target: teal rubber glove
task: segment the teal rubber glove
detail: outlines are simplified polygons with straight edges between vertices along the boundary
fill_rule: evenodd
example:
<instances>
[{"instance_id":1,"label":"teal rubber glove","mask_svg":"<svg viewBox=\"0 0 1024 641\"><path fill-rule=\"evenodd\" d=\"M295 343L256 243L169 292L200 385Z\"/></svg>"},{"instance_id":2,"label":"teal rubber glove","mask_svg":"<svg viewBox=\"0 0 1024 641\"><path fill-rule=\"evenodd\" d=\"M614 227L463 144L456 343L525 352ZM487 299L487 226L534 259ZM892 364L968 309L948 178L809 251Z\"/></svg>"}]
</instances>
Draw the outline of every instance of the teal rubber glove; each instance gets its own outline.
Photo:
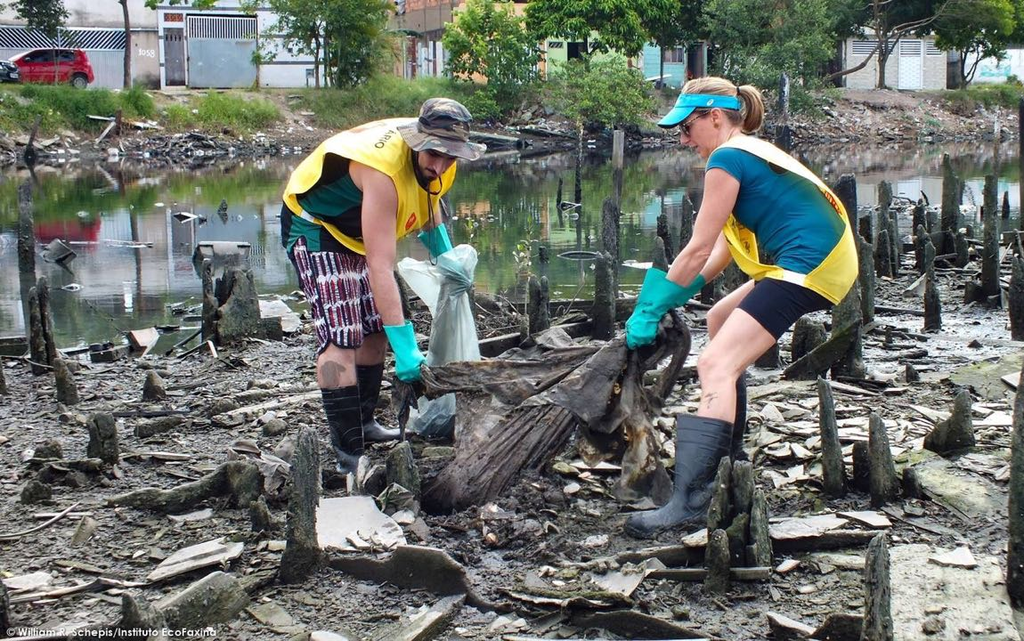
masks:
<instances>
[{"instance_id":1,"label":"teal rubber glove","mask_svg":"<svg viewBox=\"0 0 1024 641\"><path fill-rule=\"evenodd\" d=\"M446 252L450 251L453 247L445 225L441 224L431 229L419 233L418 238L428 250L432 258L435 258Z\"/></svg>"},{"instance_id":2,"label":"teal rubber glove","mask_svg":"<svg viewBox=\"0 0 1024 641\"><path fill-rule=\"evenodd\" d=\"M418 348L412 323L407 320L404 325L396 326L384 326L385 333L395 356L395 374L402 381L408 383L419 381L421 377L420 368L425 361L425 356Z\"/></svg>"},{"instance_id":3,"label":"teal rubber glove","mask_svg":"<svg viewBox=\"0 0 1024 641\"><path fill-rule=\"evenodd\" d=\"M632 314L625 324L627 348L632 349L649 344L654 341L659 323L663 315L669 310L683 305L706 284L703 276L699 274L688 287L682 287L669 280L666 272L651 267L647 272L637 299L636 305Z\"/></svg>"}]
</instances>

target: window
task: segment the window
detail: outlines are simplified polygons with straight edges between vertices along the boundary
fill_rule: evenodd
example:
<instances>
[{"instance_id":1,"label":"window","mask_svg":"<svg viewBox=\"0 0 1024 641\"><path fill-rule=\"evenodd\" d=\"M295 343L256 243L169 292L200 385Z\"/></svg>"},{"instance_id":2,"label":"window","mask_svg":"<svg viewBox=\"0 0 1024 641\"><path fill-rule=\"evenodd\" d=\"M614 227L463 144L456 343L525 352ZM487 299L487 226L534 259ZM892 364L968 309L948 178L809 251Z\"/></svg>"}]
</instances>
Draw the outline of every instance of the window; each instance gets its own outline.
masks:
<instances>
[{"instance_id":1,"label":"window","mask_svg":"<svg viewBox=\"0 0 1024 641\"><path fill-rule=\"evenodd\" d=\"M677 47L663 50L663 60L667 63L685 63L687 60L685 47Z\"/></svg>"},{"instance_id":2,"label":"window","mask_svg":"<svg viewBox=\"0 0 1024 641\"><path fill-rule=\"evenodd\" d=\"M855 40L852 44L852 51L853 55L862 56L870 55L878 45L878 40Z\"/></svg>"},{"instance_id":3,"label":"window","mask_svg":"<svg viewBox=\"0 0 1024 641\"><path fill-rule=\"evenodd\" d=\"M945 53L936 46L934 41L926 41L925 46L925 56L940 56Z\"/></svg>"},{"instance_id":4,"label":"window","mask_svg":"<svg viewBox=\"0 0 1024 641\"><path fill-rule=\"evenodd\" d=\"M548 49L560 49L564 48L564 41L548 41Z\"/></svg>"}]
</instances>

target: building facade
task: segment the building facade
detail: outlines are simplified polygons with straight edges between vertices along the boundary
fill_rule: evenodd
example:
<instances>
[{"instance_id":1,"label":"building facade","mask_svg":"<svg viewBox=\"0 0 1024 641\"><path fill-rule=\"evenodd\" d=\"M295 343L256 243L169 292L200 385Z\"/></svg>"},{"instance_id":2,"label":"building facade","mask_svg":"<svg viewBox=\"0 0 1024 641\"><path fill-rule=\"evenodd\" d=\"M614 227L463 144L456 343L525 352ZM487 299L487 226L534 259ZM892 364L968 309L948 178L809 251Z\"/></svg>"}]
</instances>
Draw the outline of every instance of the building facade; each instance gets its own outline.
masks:
<instances>
[{"instance_id":1,"label":"building facade","mask_svg":"<svg viewBox=\"0 0 1024 641\"><path fill-rule=\"evenodd\" d=\"M947 88L947 53L935 47L935 37L930 36L923 38L901 38L887 60L885 68L886 83L889 88L904 90L939 90ZM872 55L879 43L870 31L865 38L849 38L843 47L844 68L853 68ZM878 76L877 51L864 68L843 77L847 88L872 89L876 87Z\"/></svg>"}]
</instances>

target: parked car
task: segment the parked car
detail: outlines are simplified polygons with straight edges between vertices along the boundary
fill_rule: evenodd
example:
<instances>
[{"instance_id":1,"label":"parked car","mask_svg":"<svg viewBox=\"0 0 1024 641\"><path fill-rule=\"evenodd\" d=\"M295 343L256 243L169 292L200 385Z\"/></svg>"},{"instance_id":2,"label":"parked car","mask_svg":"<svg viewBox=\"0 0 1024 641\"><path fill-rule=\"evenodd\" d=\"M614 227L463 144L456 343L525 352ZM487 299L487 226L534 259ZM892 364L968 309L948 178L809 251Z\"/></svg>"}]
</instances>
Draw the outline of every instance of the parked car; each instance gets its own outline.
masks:
<instances>
[{"instance_id":1,"label":"parked car","mask_svg":"<svg viewBox=\"0 0 1024 641\"><path fill-rule=\"evenodd\" d=\"M11 57L9 62L16 64L22 82L55 84L69 83L78 88L84 88L94 81L93 69L84 51L80 49L58 48L39 48L20 53Z\"/></svg>"},{"instance_id":2,"label":"parked car","mask_svg":"<svg viewBox=\"0 0 1024 641\"><path fill-rule=\"evenodd\" d=\"M8 61L0 61L0 83L5 82L20 82L20 74L17 65Z\"/></svg>"}]
</instances>

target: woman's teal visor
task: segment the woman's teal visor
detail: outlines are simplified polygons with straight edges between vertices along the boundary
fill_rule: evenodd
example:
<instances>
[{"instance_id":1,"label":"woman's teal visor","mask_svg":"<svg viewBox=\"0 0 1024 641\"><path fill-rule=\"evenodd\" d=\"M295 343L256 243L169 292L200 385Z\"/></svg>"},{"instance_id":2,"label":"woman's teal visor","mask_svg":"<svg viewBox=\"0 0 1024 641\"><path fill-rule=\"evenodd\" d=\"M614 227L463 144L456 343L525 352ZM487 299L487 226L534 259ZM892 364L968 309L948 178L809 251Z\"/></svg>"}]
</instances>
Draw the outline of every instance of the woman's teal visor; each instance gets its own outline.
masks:
<instances>
[{"instance_id":1,"label":"woman's teal visor","mask_svg":"<svg viewBox=\"0 0 1024 641\"><path fill-rule=\"evenodd\" d=\"M688 94L684 93L679 96L675 105L657 124L661 127L666 128L675 127L685 120L696 109L704 109L717 108L735 110L741 110L740 100L733 96L702 94Z\"/></svg>"}]
</instances>

